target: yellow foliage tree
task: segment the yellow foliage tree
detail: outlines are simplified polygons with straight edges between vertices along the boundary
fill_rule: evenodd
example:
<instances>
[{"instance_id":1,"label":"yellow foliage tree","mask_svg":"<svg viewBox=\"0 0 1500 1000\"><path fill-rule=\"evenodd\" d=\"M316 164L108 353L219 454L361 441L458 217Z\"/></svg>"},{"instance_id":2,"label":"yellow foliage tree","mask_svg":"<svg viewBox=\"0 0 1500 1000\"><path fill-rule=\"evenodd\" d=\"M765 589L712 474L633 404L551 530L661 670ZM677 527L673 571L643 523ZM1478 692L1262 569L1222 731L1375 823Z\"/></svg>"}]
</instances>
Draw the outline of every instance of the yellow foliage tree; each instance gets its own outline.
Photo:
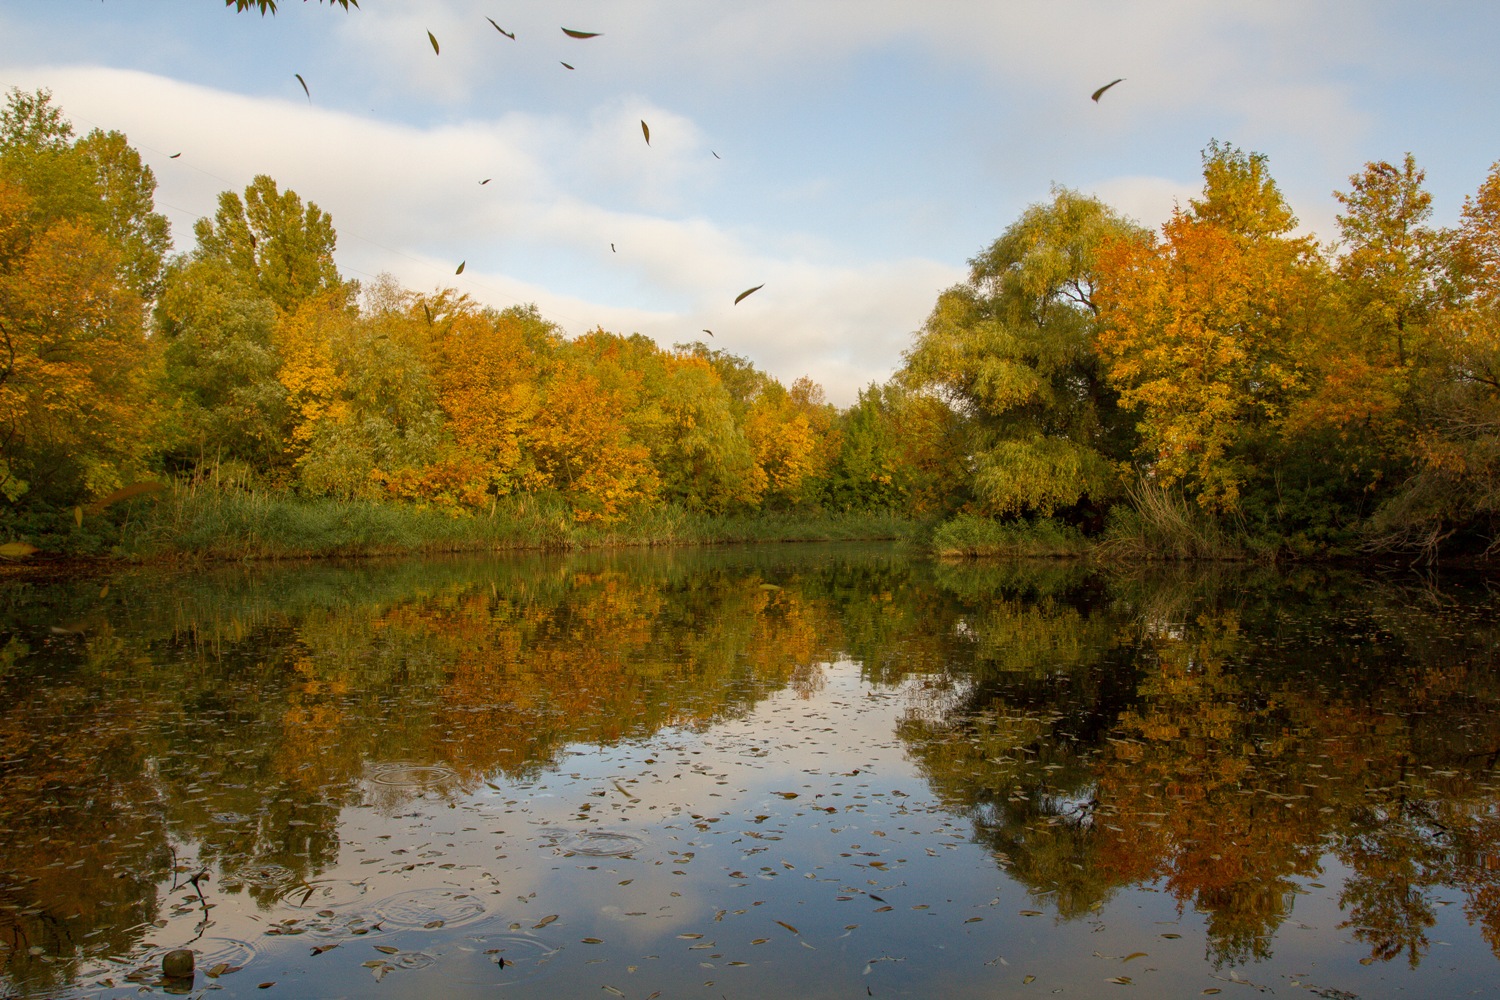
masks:
<instances>
[{"instance_id":1,"label":"yellow foliage tree","mask_svg":"<svg viewBox=\"0 0 1500 1000\"><path fill-rule=\"evenodd\" d=\"M139 296L121 281L119 255L103 236L86 223L64 220L32 233L27 225L28 197L13 186L0 181L0 375L0 440L5 441L0 463L0 494L13 500L29 490L50 484L55 501L76 502L76 490L97 494L109 491L141 473L147 438L140 432L153 421L153 408L145 392L144 376L150 357ZM69 483L49 482L59 477L73 478Z\"/></svg>"},{"instance_id":2,"label":"yellow foliage tree","mask_svg":"<svg viewBox=\"0 0 1500 1000\"><path fill-rule=\"evenodd\" d=\"M1103 324L1098 345L1124 406L1137 410L1148 473L1162 484L1185 483L1208 510L1233 511L1238 507L1242 486L1253 470L1255 445L1276 434L1290 407L1308 391L1305 369L1327 275L1313 241L1285 235L1295 222L1264 170L1263 158L1214 145L1205 159L1207 191L1187 212L1177 211L1164 226L1160 241L1113 241L1100 252L1100 283L1095 295Z\"/></svg>"}]
</instances>

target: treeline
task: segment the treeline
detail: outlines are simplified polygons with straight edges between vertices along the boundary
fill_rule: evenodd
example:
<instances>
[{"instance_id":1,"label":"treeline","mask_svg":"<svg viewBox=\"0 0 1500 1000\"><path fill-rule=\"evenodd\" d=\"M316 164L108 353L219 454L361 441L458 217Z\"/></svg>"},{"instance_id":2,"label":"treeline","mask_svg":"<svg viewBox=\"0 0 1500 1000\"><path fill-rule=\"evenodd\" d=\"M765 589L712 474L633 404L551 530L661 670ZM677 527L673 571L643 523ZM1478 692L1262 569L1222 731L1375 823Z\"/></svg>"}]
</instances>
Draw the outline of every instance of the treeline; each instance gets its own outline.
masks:
<instances>
[{"instance_id":1,"label":"treeline","mask_svg":"<svg viewBox=\"0 0 1500 1000\"><path fill-rule=\"evenodd\" d=\"M989 518L1052 518L1104 533L1108 543L1141 554L1299 556L1360 551L1495 552L1500 524L1500 163L1464 206L1457 228L1430 228L1430 199L1414 161L1368 163L1336 197L1342 209L1333 246L1293 233L1297 223L1261 156L1213 142L1204 153L1204 189L1153 235L1094 199L1058 189L1050 203L1034 206L971 263L970 281L943 293L896 378L911 391L935 393L950 404L965 437L965 508Z\"/></svg>"},{"instance_id":2,"label":"treeline","mask_svg":"<svg viewBox=\"0 0 1500 1000\"><path fill-rule=\"evenodd\" d=\"M1262 157L1215 143L1204 153L1204 190L1154 235L1095 200L1060 188L971 261L970 281L944 292L894 376L840 411L805 377L786 387L742 358L695 343L663 349L645 337L597 330L569 340L531 306L489 309L450 289L418 294L382 277L363 288L337 273L332 218L265 176L220 197L215 215L196 222L194 249L172 257L166 220L154 211L155 176L117 131L77 135L46 92L12 91L0 118L0 538L56 546L125 510L123 500L160 482L220 494L241 491L477 515L522 497L546 501L577 524L609 526L665 510L707 515L888 512L949 523L969 551L1020 530L1051 538L1103 537L1120 551L1188 556L1493 547L1500 489L1500 164L1449 231L1429 228L1430 200L1414 162L1368 164L1342 193L1337 246L1302 236Z\"/></svg>"},{"instance_id":3,"label":"treeline","mask_svg":"<svg viewBox=\"0 0 1500 1000\"><path fill-rule=\"evenodd\" d=\"M649 339L597 330L570 340L529 306L489 309L450 289L417 294L384 277L363 287L340 276L332 259L337 237L330 215L260 175L242 193L221 193L215 215L197 221L192 251L170 258L166 220L153 210L154 176L118 132L78 137L47 94L11 91L0 125L0 325L7 364L0 374L0 486L11 538L72 528L144 484L163 482L414 505L461 514L490 512L502 498L533 494L561 504L577 522L609 524L664 505L703 514L826 508L938 510L943 502L942 454L925 454L896 439L898 390L871 390L860 406L841 414L806 377L785 386L744 359L694 343L663 350ZM943 408L920 399L909 408L938 421Z\"/></svg>"}]
</instances>

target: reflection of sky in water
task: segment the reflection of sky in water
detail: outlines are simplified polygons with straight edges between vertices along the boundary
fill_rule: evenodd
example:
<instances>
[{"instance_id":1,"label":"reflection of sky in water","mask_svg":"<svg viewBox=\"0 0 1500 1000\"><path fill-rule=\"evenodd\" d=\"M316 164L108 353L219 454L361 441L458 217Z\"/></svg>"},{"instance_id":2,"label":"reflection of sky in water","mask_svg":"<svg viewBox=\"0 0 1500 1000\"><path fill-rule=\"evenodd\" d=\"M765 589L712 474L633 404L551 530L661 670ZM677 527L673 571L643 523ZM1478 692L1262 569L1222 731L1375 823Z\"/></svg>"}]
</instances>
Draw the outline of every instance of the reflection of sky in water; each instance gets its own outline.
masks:
<instances>
[{"instance_id":1,"label":"reflection of sky in water","mask_svg":"<svg viewBox=\"0 0 1500 1000\"><path fill-rule=\"evenodd\" d=\"M41 919L24 913L1 938L9 968L39 968L51 950L80 949L79 993L134 996L128 973L183 945L198 952L198 983L257 997L260 982L295 996L609 996L1029 996L1040 990L1095 996L1123 978L1165 996L1240 985L1380 996L1402 991L1448 996L1487 986L1495 963L1455 888L1425 886L1433 905L1421 962L1372 961L1339 902L1352 873L1322 843L1286 876L1268 952L1257 961L1205 961L1208 897L1177 896L1166 868L1129 869L1123 850L1162 839L1163 858L1192 855L1180 838L1212 830L1225 795L1257 800L1256 829L1332 809L1290 795L1330 769L1273 726L1297 685L1251 690L1227 668L1313 630L1302 622L1258 646L1203 619L1133 647L1121 637L1150 616L1104 615L1086 601L1029 604L1005 590L944 592L906 568L897 583L846 594L781 573L779 592L720 578L707 618L678 611L664 591L599 574L555 604L551 624L517 632L516 657L464 675L456 658L494 651L496 592L457 577L422 600L387 597L363 623L271 610L239 649L221 624L208 652L166 653L159 637L150 656L202 680L69 666L69 659L103 661L107 622L91 626L95 647L42 649L58 670L79 670L76 692L48 674L38 705L93 711L69 739L92 740L150 716L156 725L60 767L68 781L99 767L113 776L90 794L127 822L121 838L170 850L88 854L68 832L52 843L32 824L77 808L57 786L54 805L5 820L34 853L0 845L9 912L36 907L25 866L162 877L154 910L114 927L105 908L73 939L59 901L60 940L29 938ZM1322 748L1403 737L1433 761L1451 762L1438 735L1418 735L1366 689L1337 701ZM805 651L855 647L859 614L904 587L913 603L877 659L809 658ZM575 673L554 623L572 615L586 625L572 642L611 645L629 700ZM650 720L643 698L661 697L678 725L628 727L619 742L581 743L569 734L609 728L587 714L620 706ZM663 640L629 610L645 603L697 627L659 660L649 655ZM1440 707L1456 696L1483 709L1488 687L1410 666ZM577 690L520 688L516 671L538 661ZM508 743L480 746L480 717L507 722ZM1172 798L1172 783L1207 774L1222 787ZM1364 821L1389 827L1373 770ZM188 876L205 867L209 922ZM6 755L32 751L11 717ZM1458 770L1419 762L1413 772L1458 781ZM755 634L781 645L748 653L740 643ZM25 776L11 769L0 780L19 795ZM1446 729L1480 727L1478 709ZM1201 828L1171 810L1200 809ZM906 658L935 672L892 670ZM1437 804L1436 786L1409 786ZM517 600L508 621L532 613ZM545 756L516 758L516 744ZM481 698L456 703L456 687Z\"/></svg>"}]
</instances>

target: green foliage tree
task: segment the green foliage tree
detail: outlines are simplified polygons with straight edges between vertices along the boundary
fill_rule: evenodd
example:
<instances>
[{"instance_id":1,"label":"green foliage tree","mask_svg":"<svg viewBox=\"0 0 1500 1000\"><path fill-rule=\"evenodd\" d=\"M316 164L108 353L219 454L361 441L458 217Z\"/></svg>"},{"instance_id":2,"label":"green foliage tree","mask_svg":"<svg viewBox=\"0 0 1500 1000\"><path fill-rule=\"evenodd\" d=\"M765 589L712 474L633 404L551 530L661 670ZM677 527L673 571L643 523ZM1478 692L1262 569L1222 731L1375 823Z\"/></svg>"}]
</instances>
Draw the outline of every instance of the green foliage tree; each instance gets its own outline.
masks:
<instances>
[{"instance_id":1,"label":"green foliage tree","mask_svg":"<svg viewBox=\"0 0 1500 1000\"><path fill-rule=\"evenodd\" d=\"M1113 462L1128 455L1130 429L1119 411L1114 390L1106 384L1095 343L1098 332L1096 292L1099 247L1110 241L1137 244L1145 233L1096 199L1058 188L1051 203L1032 206L997 241L971 261L970 282L944 291L909 352L899 378L913 389L938 393L960 414L967 428L973 501L981 511L995 516L1050 515L1060 510L1108 503L1120 490Z\"/></svg>"},{"instance_id":2,"label":"green foliage tree","mask_svg":"<svg viewBox=\"0 0 1500 1000\"><path fill-rule=\"evenodd\" d=\"M351 297L358 285L340 279L333 257L337 237L330 216L314 203L305 204L293 190L279 191L273 178L258 174L245 190L243 199L233 192L221 192L215 217L199 219L193 228L198 242L193 255L198 259L219 261L251 288L283 311L290 311L309 298L335 289Z\"/></svg>"}]
</instances>

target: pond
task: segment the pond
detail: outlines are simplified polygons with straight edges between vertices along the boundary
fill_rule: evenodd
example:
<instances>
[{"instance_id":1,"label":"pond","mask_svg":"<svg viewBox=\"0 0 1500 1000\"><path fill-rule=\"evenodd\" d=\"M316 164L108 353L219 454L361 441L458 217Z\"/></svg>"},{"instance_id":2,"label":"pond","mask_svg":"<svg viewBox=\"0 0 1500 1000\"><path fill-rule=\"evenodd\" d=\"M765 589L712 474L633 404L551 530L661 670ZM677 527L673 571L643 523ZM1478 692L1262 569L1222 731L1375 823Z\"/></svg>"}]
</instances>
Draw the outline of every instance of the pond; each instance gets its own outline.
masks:
<instances>
[{"instance_id":1,"label":"pond","mask_svg":"<svg viewBox=\"0 0 1500 1000\"><path fill-rule=\"evenodd\" d=\"M1302 992L1332 998L1493 993L1500 965L1500 612L1483 580L1191 568L1133 574L1050 564L944 566L883 546L842 545L280 566L0 582L0 997L125 997L150 992L262 997L1009 997ZM193 952L192 977L163 979L162 957L179 948Z\"/></svg>"}]
</instances>

